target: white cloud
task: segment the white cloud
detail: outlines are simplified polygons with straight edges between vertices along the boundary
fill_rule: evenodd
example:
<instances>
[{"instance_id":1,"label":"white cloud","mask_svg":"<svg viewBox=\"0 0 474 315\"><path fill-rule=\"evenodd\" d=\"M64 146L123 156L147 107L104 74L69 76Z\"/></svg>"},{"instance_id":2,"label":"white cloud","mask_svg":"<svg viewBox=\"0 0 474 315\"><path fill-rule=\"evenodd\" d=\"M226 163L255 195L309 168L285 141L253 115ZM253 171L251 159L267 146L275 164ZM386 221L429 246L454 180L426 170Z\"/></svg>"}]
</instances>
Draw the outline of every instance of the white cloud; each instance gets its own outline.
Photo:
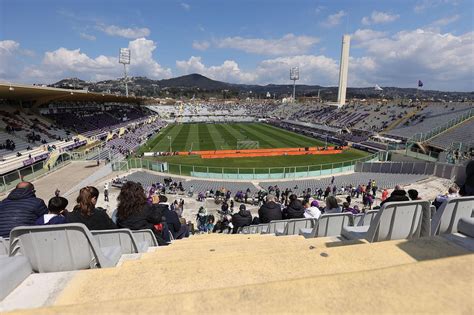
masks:
<instances>
[{"instance_id":1,"label":"white cloud","mask_svg":"<svg viewBox=\"0 0 474 315\"><path fill-rule=\"evenodd\" d=\"M95 41L96 39L97 38L93 35L88 34L86 33L80 32L79 34L81 38L91 41Z\"/></svg>"},{"instance_id":2,"label":"white cloud","mask_svg":"<svg viewBox=\"0 0 474 315\"><path fill-rule=\"evenodd\" d=\"M361 42L365 42L379 38L383 37L387 34L385 32L377 31L370 29L359 29L351 35L351 39L356 43Z\"/></svg>"},{"instance_id":3,"label":"white cloud","mask_svg":"<svg viewBox=\"0 0 474 315\"><path fill-rule=\"evenodd\" d=\"M371 15L369 16L363 17L361 22L365 25L378 24L388 23L392 22L396 20L400 17L398 14L392 14L384 12L374 11L373 11Z\"/></svg>"},{"instance_id":4,"label":"white cloud","mask_svg":"<svg viewBox=\"0 0 474 315\"><path fill-rule=\"evenodd\" d=\"M97 26L99 30L111 36L116 36L123 37L129 39L134 39L142 37L146 37L150 35L150 30L147 28L135 28L137 27L129 28L124 28L114 25L105 25L101 24Z\"/></svg>"},{"instance_id":5,"label":"white cloud","mask_svg":"<svg viewBox=\"0 0 474 315\"><path fill-rule=\"evenodd\" d=\"M446 26L460 19L460 15L454 15L452 16L448 16L434 21L431 25L439 27Z\"/></svg>"},{"instance_id":6,"label":"white cloud","mask_svg":"<svg viewBox=\"0 0 474 315\"><path fill-rule=\"evenodd\" d=\"M229 48L243 51L249 53L264 55L292 55L305 53L314 45L319 42L318 38L310 36L299 36L289 33L278 39L245 38L239 37L229 37L215 41L215 45L219 48Z\"/></svg>"},{"instance_id":7,"label":"white cloud","mask_svg":"<svg viewBox=\"0 0 474 315\"><path fill-rule=\"evenodd\" d=\"M414 8L415 13L420 13L426 11L426 10L434 8L444 4L453 5L457 5L459 1L460 0L422 0L418 1Z\"/></svg>"},{"instance_id":8,"label":"white cloud","mask_svg":"<svg viewBox=\"0 0 474 315\"><path fill-rule=\"evenodd\" d=\"M322 25L323 26L328 28L336 26L340 24L343 17L346 16L346 12L342 10L334 14L328 16L326 20L321 23Z\"/></svg>"},{"instance_id":9,"label":"white cloud","mask_svg":"<svg viewBox=\"0 0 474 315\"><path fill-rule=\"evenodd\" d=\"M210 44L209 42L204 40L205 41L195 41L197 40L193 41L192 46L194 49L203 51L207 50L210 46Z\"/></svg>"},{"instance_id":10,"label":"white cloud","mask_svg":"<svg viewBox=\"0 0 474 315\"><path fill-rule=\"evenodd\" d=\"M20 45L18 42L11 40L4 40L0 42L0 80L3 80L7 81L16 77L16 66L18 62L16 58L16 54L20 52Z\"/></svg>"},{"instance_id":11,"label":"white cloud","mask_svg":"<svg viewBox=\"0 0 474 315\"><path fill-rule=\"evenodd\" d=\"M372 76L374 82L404 87L412 85L416 80L425 78L425 87L432 89L450 90L454 89L461 90L472 90L473 83L472 74L474 67L474 60L471 55L474 50L474 33L472 32L457 36L449 33L443 34L437 32L417 29L410 31L402 31L390 37L378 38L360 43L360 47L365 48L365 55L373 59L376 65L375 69L364 74L367 77Z\"/></svg>"},{"instance_id":12,"label":"white cloud","mask_svg":"<svg viewBox=\"0 0 474 315\"><path fill-rule=\"evenodd\" d=\"M188 3L181 2L180 4L182 8L186 10L187 11L188 11L192 8L191 7Z\"/></svg>"},{"instance_id":13,"label":"white cloud","mask_svg":"<svg viewBox=\"0 0 474 315\"><path fill-rule=\"evenodd\" d=\"M95 80L114 79L122 76L123 69L118 62L118 56L110 56L100 55L94 58L89 56L79 49L69 49L62 47L53 51L46 52L40 65L25 68L22 75L28 81L53 82L66 77L77 76L83 79L90 80ZM129 42L128 48L131 50L131 63L129 67L129 74L133 76L145 76L155 79L169 78L172 74L170 69L162 67L157 61L153 59L153 53L156 49L156 44L151 40L143 38L139 38Z\"/></svg>"}]
</instances>

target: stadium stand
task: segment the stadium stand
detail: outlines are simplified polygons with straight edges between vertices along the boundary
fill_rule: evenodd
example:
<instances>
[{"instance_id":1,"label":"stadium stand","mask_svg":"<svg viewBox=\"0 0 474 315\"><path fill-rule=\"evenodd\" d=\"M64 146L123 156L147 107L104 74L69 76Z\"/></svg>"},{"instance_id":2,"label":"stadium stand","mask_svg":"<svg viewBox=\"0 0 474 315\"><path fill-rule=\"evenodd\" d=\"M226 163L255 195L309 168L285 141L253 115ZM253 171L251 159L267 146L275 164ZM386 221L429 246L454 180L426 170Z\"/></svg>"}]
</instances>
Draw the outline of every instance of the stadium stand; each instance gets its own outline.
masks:
<instances>
[{"instance_id":1,"label":"stadium stand","mask_svg":"<svg viewBox=\"0 0 474 315\"><path fill-rule=\"evenodd\" d=\"M474 118L473 118L444 132L428 141L428 144L442 149L448 149L454 142L463 143L470 144L468 143L473 143L472 135L474 134Z\"/></svg>"}]
</instances>

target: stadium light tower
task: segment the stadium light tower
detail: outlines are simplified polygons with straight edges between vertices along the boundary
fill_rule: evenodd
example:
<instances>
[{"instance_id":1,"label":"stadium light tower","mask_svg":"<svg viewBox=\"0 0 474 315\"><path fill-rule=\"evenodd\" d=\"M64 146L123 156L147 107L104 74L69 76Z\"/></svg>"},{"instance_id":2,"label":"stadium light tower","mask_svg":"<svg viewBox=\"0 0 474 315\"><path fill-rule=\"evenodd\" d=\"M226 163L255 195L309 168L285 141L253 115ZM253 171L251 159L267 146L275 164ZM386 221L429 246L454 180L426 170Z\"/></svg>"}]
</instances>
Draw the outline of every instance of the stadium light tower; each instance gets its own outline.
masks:
<instances>
[{"instance_id":1,"label":"stadium light tower","mask_svg":"<svg viewBox=\"0 0 474 315\"><path fill-rule=\"evenodd\" d=\"M338 97L337 102L339 107L345 105L346 101L347 78L348 78L349 57L350 41L350 35L343 35L341 53L340 67L339 76L339 82Z\"/></svg>"},{"instance_id":2,"label":"stadium light tower","mask_svg":"<svg viewBox=\"0 0 474 315\"><path fill-rule=\"evenodd\" d=\"M295 102L296 98L295 91L296 81L299 80L299 67L294 67L290 69L290 80L293 80L293 102Z\"/></svg>"},{"instance_id":3,"label":"stadium light tower","mask_svg":"<svg viewBox=\"0 0 474 315\"><path fill-rule=\"evenodd\" d=\"M120 50L119 59L119 63L123 64L124 68L124 77L126 93L126 97L128 97L128 82L127 78L126 65L131 63L130 62L131 56L130 49L126 48L121 48Z\"/></svg>"}]
</instances>

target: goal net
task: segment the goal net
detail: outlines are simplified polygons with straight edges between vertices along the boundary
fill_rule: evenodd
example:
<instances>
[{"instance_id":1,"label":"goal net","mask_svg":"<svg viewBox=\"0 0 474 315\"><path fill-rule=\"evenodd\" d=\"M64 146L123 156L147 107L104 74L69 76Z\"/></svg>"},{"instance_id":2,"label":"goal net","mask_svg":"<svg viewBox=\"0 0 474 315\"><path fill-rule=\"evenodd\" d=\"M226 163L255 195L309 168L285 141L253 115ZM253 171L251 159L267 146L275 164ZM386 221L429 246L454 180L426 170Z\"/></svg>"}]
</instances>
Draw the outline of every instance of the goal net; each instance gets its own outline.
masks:
<instances>
[{"instance_id":1,"label":"goal net","mask_svg":"<svg viewBox=\"0 0 474 315\"><path fill-rule=\"evenodd\" d=\"M237 142L237 150L254 149L259 149L259 141L243 140Z\"/></svg>"}]
</instances>

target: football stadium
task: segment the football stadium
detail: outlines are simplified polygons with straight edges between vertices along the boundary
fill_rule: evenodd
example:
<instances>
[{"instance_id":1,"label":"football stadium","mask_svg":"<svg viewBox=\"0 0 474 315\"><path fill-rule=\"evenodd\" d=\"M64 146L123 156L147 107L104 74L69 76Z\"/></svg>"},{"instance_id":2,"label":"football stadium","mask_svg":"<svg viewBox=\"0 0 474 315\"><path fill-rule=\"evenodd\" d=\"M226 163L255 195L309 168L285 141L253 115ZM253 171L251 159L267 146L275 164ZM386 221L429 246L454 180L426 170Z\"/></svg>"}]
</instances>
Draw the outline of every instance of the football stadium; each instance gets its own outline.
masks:
<instances>
[{"instance_id":1,"label":"football stadium","mask_svg":"<svg viewBox=\"0 0 474 315\"><path fill-rule=\"evenodd\" d=\"M124 3L126 11L97 3L95 18L88 9L67 3L25 1L32 9L25 21L23 7L0 0L0 8L5 10L5 41L0 37L0 314L144 314L168 313L251 314L474 314L474 96L471 86L462 83L474 79L463 61L474 44L471 37L458 34L464 29L459 18L440 21L422 20L427 1L412 8L395 7L384 13L374 1L359 4L364 13L350 11L364 27L339 25L349 12L336 2L317 8L302 3L294 8L302 16L312 11L319 26L300 21L305 27L317 29L310 35L288 33L280 38L255 38L250 35L221 38L220 31L239 28L229 11L256 28L276 29L248 19L245 5L232 3L163 3L166 15L154 3ZM401 40L409 31L376 31L378 24L405 23L397 12L415 15L431 28L414 30L408 42ZM22 32L22 24L38 23L36 15L52 18L41 20L49 34L38 43L30 31ZM276 5L271 14L256 0L251 9L275 23L289 12ZM197 51L210 58L227 60L220 66L207 66L201 57L173 61L181 55ZM154 35L173 26L171 34L160 34L171 47L158 48L164 63L157 64ZM229 58L243 59L249 54L263 56L252 72ZM438 42L422 48L429 51L421 62L416 53L419 34ZM198 9L210 23L191 27L189 14ZM133 10L134 22L123 26L112 24L110 14L127 18ZM189 40L190 52L183 48L188 33L201 38L214 31L207 40ZM62 47L37 59L50 40ZM374 42L381 40L388 49L380 61ZM206 11L220 12L229 19L218 23ZM325 54L307 50L321 42L328 46ZM430 11L446 10L449 3L431 3ZM438 32L452 24L458 28L447 36ZM335 44L326 36L334 30L339 35ZM384 68L369 80L362 74ZM76 43L88 43L84 49L72 49ZM32 45L17 44L25 35ZM66 41L59 40L63 31L69 32ZM437 66L427 66L433 57ZM399 57L401 64L390 64Z\"/></svg>"}]
</instances>

